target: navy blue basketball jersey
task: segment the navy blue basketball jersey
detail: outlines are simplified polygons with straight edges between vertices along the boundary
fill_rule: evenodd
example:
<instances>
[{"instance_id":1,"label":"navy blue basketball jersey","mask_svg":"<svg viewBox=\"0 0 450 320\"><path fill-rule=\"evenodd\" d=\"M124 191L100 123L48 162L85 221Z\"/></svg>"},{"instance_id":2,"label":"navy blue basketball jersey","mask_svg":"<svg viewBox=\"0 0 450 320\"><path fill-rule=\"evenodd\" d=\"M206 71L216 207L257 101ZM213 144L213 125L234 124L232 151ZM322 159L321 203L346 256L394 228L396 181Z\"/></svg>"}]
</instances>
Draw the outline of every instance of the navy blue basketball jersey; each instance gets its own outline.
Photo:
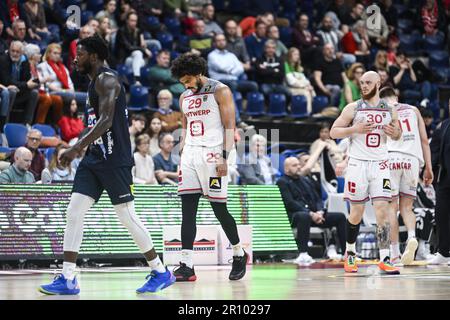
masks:
<instances>
[{"instance_id":1,"label":"navy blue basketball jersey","mask_svg":"<svg viewBox=\"0 0 450 320\"><path fill-rule=\"evenodd\" d=\"M115 102L115 108L112 126L100 137L90 145L84 158L85 163L89 165L99 165L103 167L110 168L126 166L134 166L134 161L131 152L131 145L128 124L128 112L126 104L125 88L121 84L120 92ZM99 112L99 96L95 89L95 83L98 77L102 73L110 74L117 76L116 72L106 67L102 67L97 74L91 81L89 85L88 90L85 113L86 124L88 128L92 128L100 117Z\"/></svg>"}]
</instances>

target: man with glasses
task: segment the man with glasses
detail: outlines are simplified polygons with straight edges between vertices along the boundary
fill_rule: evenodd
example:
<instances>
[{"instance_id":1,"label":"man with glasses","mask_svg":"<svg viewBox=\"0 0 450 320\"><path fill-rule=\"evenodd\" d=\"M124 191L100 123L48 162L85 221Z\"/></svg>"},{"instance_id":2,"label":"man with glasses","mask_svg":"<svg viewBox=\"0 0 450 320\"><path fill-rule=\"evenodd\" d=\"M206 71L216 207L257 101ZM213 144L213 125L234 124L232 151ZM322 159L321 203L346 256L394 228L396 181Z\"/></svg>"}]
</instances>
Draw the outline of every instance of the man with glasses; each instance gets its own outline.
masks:
<instances>
[{"instance_id":1,"label":"man with glasses","mask_svg":"<svg viewBox=\"0 0 450 320\"><path fill-rule=\"evenodd\" d=\"M43 153L38 149L42 139L42 134L38 129L33 129L28 132L26 142L24 147L30 151L32 155L32 159L31 164L29 170L33 175L35 180L37 181L41 180L41 174L45 167L45 157ZM15 158L15 153L18 150L11 154L12 163Z\"/></svg>"}]
</instances>

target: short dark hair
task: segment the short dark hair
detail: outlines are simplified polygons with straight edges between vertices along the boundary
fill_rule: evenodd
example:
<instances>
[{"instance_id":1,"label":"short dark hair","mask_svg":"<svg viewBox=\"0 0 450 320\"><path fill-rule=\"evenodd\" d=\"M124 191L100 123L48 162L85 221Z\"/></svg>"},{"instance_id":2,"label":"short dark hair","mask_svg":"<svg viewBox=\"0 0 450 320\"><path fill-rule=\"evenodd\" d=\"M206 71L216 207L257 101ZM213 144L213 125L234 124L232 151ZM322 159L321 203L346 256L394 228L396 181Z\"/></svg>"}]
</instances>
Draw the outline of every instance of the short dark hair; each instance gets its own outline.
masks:
<instances>
[{"instance_id":1,"label":"short dark hair","mask_svg":"<svg viewBox=\"0 0 450 320\"><path fill-rule=\"evenodd\" d=\"M146 122L147 120L145 116L142 114L136 113L131 116L131 121L142 121Z\"/></svg>"},{"instance_id":2,"label":"short dark hair","mask_svg":"<svg viewBox=\"0 0 450 320\"><path fill-rule=\"evenodd\" d=\"M327 129L331 129L331 125L330 123L325 121L324 123L323 121L320 125L320 130Z\"/></svg>"},{"instance_id":3,"label":"short dark hair","mask_svg":"<svg viewBox=\"0 0 450 320\"><path fill-rule=\"evenodd\" d=\"M171 54L172 53L168 50L164 49L160 51L157 53L157 56L159 56L163 54L166 54L170 56Z\"/></svg>"},{"instance_id":4,"label":"short dark hair","mask_svg":"<svg viewBox=\"0 0 450 320\"><path fill-rule=\"evenodd\" d=\"M128 20L131 15L137 15L135 16L139 17L136 11L134 10L132 10L128 12L126 16L126 20Z\"/></svg>"},{"instance_id":5,"label":"short dark hair","mask_svg":"<svg viewBox=\"0 0 450 320\"><path fill-rule=\"evenodd\" d=\"M185 53L178 57L173 61L171 71L173 76L179 79L187 75L193 76L202 75L206 75L206 70L207 65L206 61L202 57L189 53Z\"/></svg>"},{"instance_id":6,"label":"short dark hair","mask_svg":"<svg viewBox=\"0 0 450 320\"><path fill-rule=\"evenodd\" d=\"M426 108L422 108L420 111L423 118L434 118L434 114L432 110Z\"/></svg>"},{"instance_id":7,"label":"short dark hair","mask_svg":"<svg viewBox=\"0 0 450 320\"><path fill-rule=\"evenodd\" d=\"M158 141L158 146L161 147L163 139L167 136L169 136L169 135L173 137L173 135L172 134L168 132L163 132L165 133L161 133L159 136Z\"/></svg>"},{"instance_id":8,"label":"short dark hair","mask_svg":"<svg viewBox=\"0 0 450 320\"><path fill-rule=\"evenodd\" d=\"M395 97L397 97L397 95L394 89L394 88L387 86L381 89L379 93L380 98Z\"/></svg>"},{"instance_id":9,"label":"short dark hair","mask_svg":"<svg viewBox=\"0 0 450 320\"><path fill-rule=\"evenodd\" d=\"M100 60L104 60L108 58L109 54L108 46L104 39L102 38L97 34L93 35L95 36L88 37L79 41L78 44L79 45L83 46L86 51L91 54L97 54L97 55Z\"/></svg>"},{"instance_id":10,"label":"short dark hair","mask_svg":"<svg viewBox=\"0 0 450 320\"><path fill-rule=\"evenodd\" d=\"M257 20L255 23L255 29L258 28L259 25L262 24L266 25L267 28L267 24L264 22L260 20Z\"/></svg>"}]
</instances>

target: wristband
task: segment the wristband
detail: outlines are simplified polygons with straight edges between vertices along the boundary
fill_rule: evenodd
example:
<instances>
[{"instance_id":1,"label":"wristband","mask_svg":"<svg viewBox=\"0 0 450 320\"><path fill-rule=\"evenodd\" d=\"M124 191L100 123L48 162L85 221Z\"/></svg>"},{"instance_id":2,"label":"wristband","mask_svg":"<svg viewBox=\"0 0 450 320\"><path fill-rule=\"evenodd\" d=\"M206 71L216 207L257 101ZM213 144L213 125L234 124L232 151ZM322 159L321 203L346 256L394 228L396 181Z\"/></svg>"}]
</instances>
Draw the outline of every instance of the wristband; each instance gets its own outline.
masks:
<instances>
[{"instance_id":1,"label":"wristband","mask_svg":"<svg viewBox=\"0 0 450 320\"><path fill-rule=\"evenodd\" d=\"M222 152L222 156L226 161L227 159L229 154L230 153L225 150L223 150Z\"/></svg>"}]
</instances>

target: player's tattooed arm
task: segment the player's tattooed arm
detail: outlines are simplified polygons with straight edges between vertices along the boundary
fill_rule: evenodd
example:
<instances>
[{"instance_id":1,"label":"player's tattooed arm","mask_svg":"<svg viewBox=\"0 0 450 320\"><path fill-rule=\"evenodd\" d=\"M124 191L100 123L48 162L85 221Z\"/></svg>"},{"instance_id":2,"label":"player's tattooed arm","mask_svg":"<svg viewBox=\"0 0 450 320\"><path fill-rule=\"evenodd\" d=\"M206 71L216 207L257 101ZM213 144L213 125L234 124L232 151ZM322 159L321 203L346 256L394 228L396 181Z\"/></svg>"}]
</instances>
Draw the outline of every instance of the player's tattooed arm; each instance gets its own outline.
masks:
<instances>
[{"instance_id":1,"label":"player's tattooed arm","mask_svg":"<svg viewBox=\"0 0 450 320\"><path fill-rule=\"evenodd\" d=\"M116 99L120 92L120 85L117 78L115 76L104 73L97 78L95 85L95 89L99 97L99 119L86 136L78 141L76 145L77 149L81 150L85 147L88 146L100 137L112 126L115 109Z\"/></svg>"},{"instance_id":2,"label":"player's tattooed arm","mask_svg":"<svg viewBox=\"0 0 450 320\"><path fill-rule=\"evenodd\" d=\"M379 248L382 249L389 249L390 247L390 224L386 222L383 226L377 226L376 230L378 243L379 243Z\"/></svg>"}]
</instances>

